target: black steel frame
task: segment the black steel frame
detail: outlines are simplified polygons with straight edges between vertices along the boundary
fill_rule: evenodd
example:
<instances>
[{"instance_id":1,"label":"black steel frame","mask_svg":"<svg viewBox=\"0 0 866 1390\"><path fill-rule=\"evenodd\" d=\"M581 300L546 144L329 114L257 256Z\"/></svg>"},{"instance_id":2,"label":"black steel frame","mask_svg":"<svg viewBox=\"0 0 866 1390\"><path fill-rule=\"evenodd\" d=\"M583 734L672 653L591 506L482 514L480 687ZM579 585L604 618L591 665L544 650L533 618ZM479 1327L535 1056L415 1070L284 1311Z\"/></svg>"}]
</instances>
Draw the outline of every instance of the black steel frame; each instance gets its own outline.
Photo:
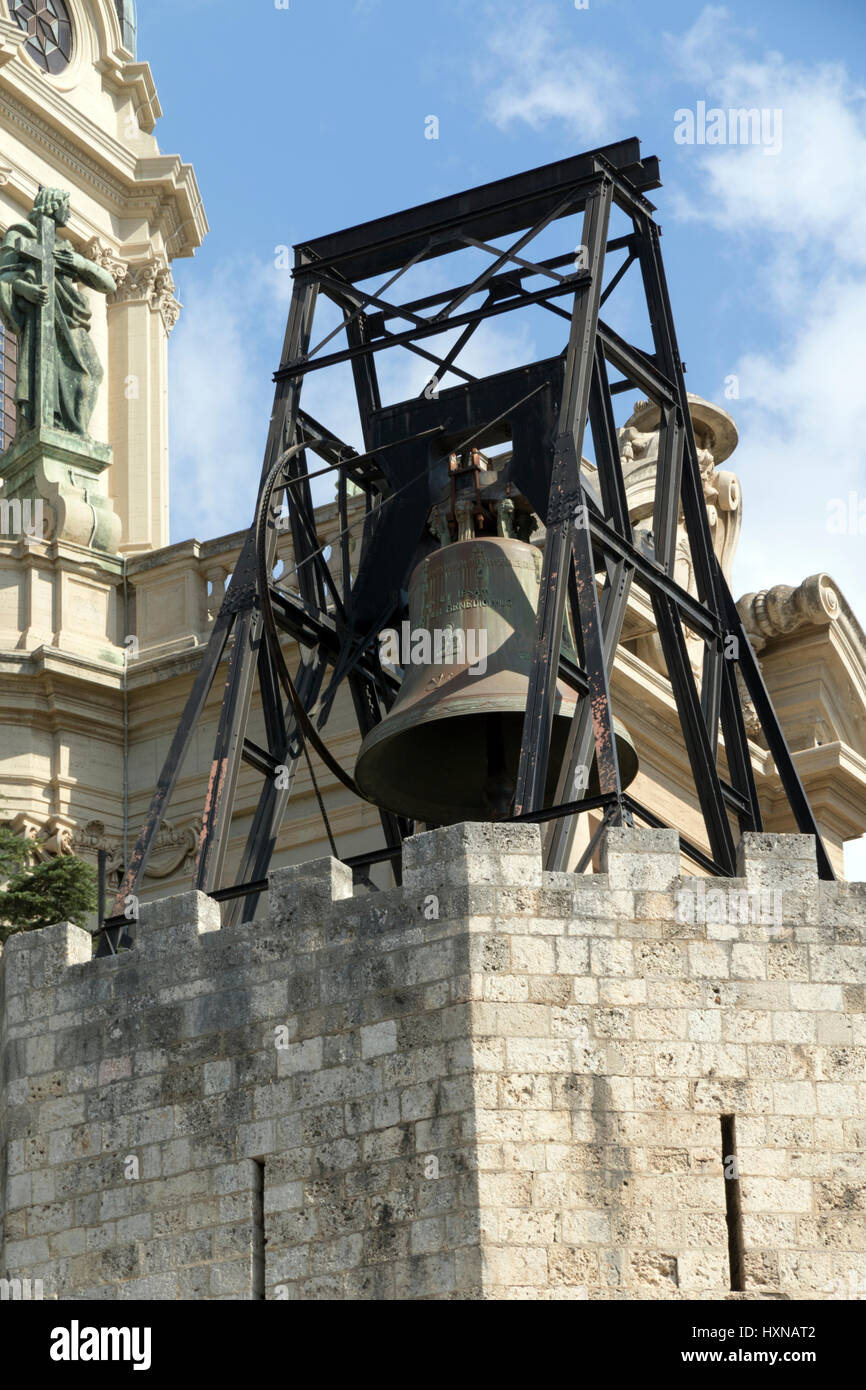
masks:
<instances>
[{"instance_id":1,"label":"black steel frame","mask_svg":"<svg viewBox=\"0 0 866 1390\"><path fill-rule=\"evenodd\" d=\"M819 874L833 878L832 866L712 545L656 223L646 193L660 186L657 160L640 156L639 141L631 139L301 245L295 251L294 285L253 527L243 547L99 948L114 951L121 940L123 905L135 895L196 726L232 639L196 868L196 887L225 901L229 921L251 916L263 887L298 761L312 749L353 792L358 789L320 740L338 688L348 683L362 737L388 712L397 684L379 664L376 636L403 616L407 583L452 451L513 442L509 480L544 520L547 534L514 816L546 823L545 865L564 868L578 814L602 806L605 823L663 823L623 792L612 728L610 677L632 583L650 595L711 852L683 841L684 851L709 870L728 877L736 871L732 815L742 831L762 827L736 676L739 666L799 829L816 837ZM660 406L661 419L652 549L634 544L613 415L613 395L634 387ZM538 304L569 323L568 343L560 356L476 380L461 363L459 355L481 322ZM300 407L307 375L344 362L351 365L364 445L360 454ZM386 297L409 267L470 246L492 258L473 281L402 304ZM639 268L653 339L652 354L627 343L600 318L600 310L633 265ZM221 888L238 774L244 761L263 774L262 789L235 887ZM382 406L376 356L399 345L432 364L434 386L415 399ZM581 693L559 779L556 808L542 810L558 675ZM341 535L328 562L317 534L307 453L336 473ZM574 252L534 262L524 252L547 226L582 213L583 262L575 269ZM273 583L278 512L285 497L294 556L294 592ZM363 488L367 503L360 560L354 578L349 566L347 482ZM399 850L412 825L382 810L384 849L359 858L360 868L388 859L399 877ZM685 592L673 577L679 511L685 519L698 596ZM595 750L600 796L571 801L574 775ZM341 311L341 326L312 346L314 318L320 293ZM259 684L268 747L252 744L247 727L255 680ZM278 632L294 637L306 653L293 680L285 668ZM683 626L705 641L700 689L688 658ZM577 639L580 666L570 666L560 652L567 605ZM589 484L580 466L587 423L594 443L598 488ZM422 344L455 328L463 331L444 357ZM609 224L614 206L631 222L628 234L610 239ZM627 253L605 282L609 256ZM288 785L278 789L274 772L289 767ZM738 659L725 658L725 641L733 635ZM374 292L365 284L383 274L387 281ZM719 769L720 737L724 740L726 776ZM449 371L461 384L438 389ZM491 243L518 234L507 250Z\"/></svg>"}]
</instances>

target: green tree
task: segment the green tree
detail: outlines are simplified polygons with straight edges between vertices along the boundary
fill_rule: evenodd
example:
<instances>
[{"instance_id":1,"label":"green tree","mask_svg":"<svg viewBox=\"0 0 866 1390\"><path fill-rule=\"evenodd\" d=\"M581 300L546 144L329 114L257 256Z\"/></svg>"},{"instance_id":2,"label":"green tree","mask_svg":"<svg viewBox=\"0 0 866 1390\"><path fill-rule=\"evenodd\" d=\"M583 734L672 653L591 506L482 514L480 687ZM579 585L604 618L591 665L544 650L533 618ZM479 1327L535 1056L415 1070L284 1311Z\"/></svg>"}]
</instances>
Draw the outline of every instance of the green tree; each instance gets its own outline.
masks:
<instances>
[{"instance_id":1,"label":"green tree","mask_svg":"<svg viewBox=\"0 0 866 1390\"><path fill-rule=\"evenodd\" d=\"M98 902L97 874L93 868L75 856L58 856L32 867L29 862L31 853L26 843L5 827L0 827L0 882L8 878L5 889L0 892L0 942L6 941L15 932L38 929L64 920L83 926L88 914L96 909Z\"/></svg>"},{"instance_id":2,"label":"green tree","mask_svg":"<svg viewBox=\"0 0 866 1390\"><path fill-rule=\"evenodd\" d=\"M8 825L0 824L0 883L5 882L19 873L30 860L30 850L26 841L12 830Z\"/></svg>"}]
</instances>

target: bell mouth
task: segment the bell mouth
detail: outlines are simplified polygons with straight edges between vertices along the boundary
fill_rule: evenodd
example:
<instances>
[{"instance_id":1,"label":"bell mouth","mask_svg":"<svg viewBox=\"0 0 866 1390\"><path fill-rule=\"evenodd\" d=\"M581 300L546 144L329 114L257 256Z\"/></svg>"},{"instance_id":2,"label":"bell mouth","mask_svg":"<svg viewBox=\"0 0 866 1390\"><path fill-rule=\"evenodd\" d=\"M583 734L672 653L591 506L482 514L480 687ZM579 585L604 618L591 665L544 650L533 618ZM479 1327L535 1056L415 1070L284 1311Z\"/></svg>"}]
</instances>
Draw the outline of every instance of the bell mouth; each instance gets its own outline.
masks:
<instances>
[{"instance_id":1,"label":"bell mouth","mask_svg":"<svg viewBox=\"0 0 866 1390\"><path fill-rule=\"evenodd\" d=\"M417 711L390 717L370 733L364 743L355 768L355 781L372 803L410 819L436 825L504 819L510 815L519 762L525 706L516 700L513 710L484 713L464 712L454 706L424 715ZM544 807L552 807L575 704L570 703L554 716ZM637 757L631 745L617 738L622 785L627 786L637 773ZM586 789L572 799L598 794L598 779L594 763Z\"/></svg>"},{"instance_id":2,"label":"bell mouth","mask_svg":"<svg viewBox=\"0 0 866 1390\"><path fill-rule=\"evenodd\" d=\"M508 819L513 812L533 654L542 556L537 548L515 539L495 537L453 543L431 553L414 569L409 586L409 621L404 622L397 647L404 676L391 711L365 737L356 761L355 780L363 796L379 807L428 825ZM560 677L555 684L551 745L543 806L552 806L579 695ZM638 760L624 728L614 726L623 786L633 780ZM593 795L598 785L593 766L584 785L568 801ZM574 660L573 642L567 624L562 637L563 652ZM446 633L462 634L463 640L436 653Z\"/></svg>"},{"instance_id":3,"label":"bell mouth","mask_svg":"<svg viewBox=\"0 0 866 1390\"><path fill-rule=\"evenodd\" d=\"M355 770L355 780L362 791L374 803L410 819L438 825L506 818L510 814L519 761L524 713L523 707L492 713L464 712L454 707L425 715L419 712L401 728L395 728L392 721L383 721L365 740ZM546 804L551 804L571 719L569 715L555 715ZM491 744L498 749L494 760L490 755Z\"/></svg>"}]
</instances>

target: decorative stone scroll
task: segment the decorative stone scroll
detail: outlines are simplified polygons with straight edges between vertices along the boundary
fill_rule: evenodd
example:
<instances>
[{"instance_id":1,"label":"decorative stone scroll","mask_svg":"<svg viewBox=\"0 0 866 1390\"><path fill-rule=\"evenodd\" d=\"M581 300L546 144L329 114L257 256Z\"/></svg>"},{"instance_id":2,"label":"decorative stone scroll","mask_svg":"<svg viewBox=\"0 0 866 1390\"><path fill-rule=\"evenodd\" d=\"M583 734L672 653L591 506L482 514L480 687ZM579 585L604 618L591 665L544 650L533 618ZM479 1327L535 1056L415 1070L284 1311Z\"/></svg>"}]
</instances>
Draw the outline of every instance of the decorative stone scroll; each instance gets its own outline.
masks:
<instances>
[{"instance_id":1,"label":"decorative stone scroll","mask_svg":"<svg viewBox=\"0 0 866 1390\"><path fill-rule=\"evenodd\" d=\"M766 590L747 594L740 599L737 606L752 647L757 653L762 650L768 639L788 634L808 626L827 626L840 616L841 610L839 591L833 580L825 573L819 573L806 579L797 587L781 584Z\"/></svg>"},{"instance_id":2,"label":"decorative stone scroll","mask_svg":"<svg viewBox=\"0 0 866 1390\"><path fill-rule=\"evenodd\" d=\"M109 835L103 822L95 819L80 827L55 816L41 825L24 814L12 822L12 829L28 841L37 860L43 862L53 857L79 855L93 859L100 851L107 852L107 882L111 888L119 884L125 864L122 840ZM154 846L145 876L152 880L166 879L193 864L197 853L201 826L200 819L181 825L165 822Z\"/></svg>"}]
</instances>

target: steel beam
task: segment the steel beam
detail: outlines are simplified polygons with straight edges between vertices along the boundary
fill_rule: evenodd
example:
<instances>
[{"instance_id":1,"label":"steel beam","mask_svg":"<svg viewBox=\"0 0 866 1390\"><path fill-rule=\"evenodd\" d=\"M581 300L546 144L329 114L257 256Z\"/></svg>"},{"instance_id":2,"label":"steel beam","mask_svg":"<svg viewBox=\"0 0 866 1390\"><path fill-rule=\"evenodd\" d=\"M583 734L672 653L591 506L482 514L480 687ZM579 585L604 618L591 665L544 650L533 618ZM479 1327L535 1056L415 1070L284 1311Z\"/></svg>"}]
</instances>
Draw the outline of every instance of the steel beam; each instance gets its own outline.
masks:
<instances>
[{"instance_id":1,"label":"steel beam","mask_svg":"<svg viewBox=\"0 0 866 1390\"><path fill-rule=\"evenodd\" d=\"M322 356L300 357L288 362L274 373L274 381L299 378L312 372L382 352L397 346L407 346L432 336L439 336L453 329L475 324L510 312L515 309L532 306L572 293L587 281L585 273L577 272L561 283L531 291L516 291L513 297L478 308L457 313L446 319L429 322L425 327L416 326L383 338L348 346L344 349ZM629 349L631 355L637 350Z\"/></svg>"},{"instance_id":2,"label":"steel beam","mask_svg":"<svg viewBox=\"0 0 866 1390\"><path fill-rule=\"evenodd\" d=\"M437 245L430 255L442 255L461 249L461 232L489 241L512 234L541 219L561 200L564 190L594 175L600 155L633 186L648 192L660 186L657 159L641 158L639 140L629 139L510 177L304 243L303 248L325 266L336 267L353 283L388 272L402 265L433 236Z\"/></svg>"},{"instance_id":3,"label":"steel beam","mask_svg":"<svg viewBox=\"0 0 866 1390\"><path fill-rule=\"evenodd\" d=\"M590 688L601 791L619 792L619 778L603 662L596 590L580 463L592 381L603 263L611 205L611 184L600 178L585 208L582 243L587 249L589 281L576 291L545 524L547 528L536 624L535 649L530 677L514 803L514 814L538 810L543 806L556 694L556 685L569 567L574 564L580 611L574 616L584 644L584 661Z\"/></svg>"},{"instance_id":4,"label":"steel beam","mask_svg":"<svg viewBox=\"0 0 866 1390\"><path fill-rule=\"evenodd\" d=\"M604 667L609 682L630 594L633 570L621 560L611 566L611 571L606 579L600 606ZM582 700L576 709L572 720L554 800L555 804L562 804L568 801L575 791L575 775L578 768L590 768L595 738L590 701ZM566 870L577 825L576 817L564 817L551 822L550 832L543 838L544 867L549 870Z\"/></svg>"}]
</instances>

